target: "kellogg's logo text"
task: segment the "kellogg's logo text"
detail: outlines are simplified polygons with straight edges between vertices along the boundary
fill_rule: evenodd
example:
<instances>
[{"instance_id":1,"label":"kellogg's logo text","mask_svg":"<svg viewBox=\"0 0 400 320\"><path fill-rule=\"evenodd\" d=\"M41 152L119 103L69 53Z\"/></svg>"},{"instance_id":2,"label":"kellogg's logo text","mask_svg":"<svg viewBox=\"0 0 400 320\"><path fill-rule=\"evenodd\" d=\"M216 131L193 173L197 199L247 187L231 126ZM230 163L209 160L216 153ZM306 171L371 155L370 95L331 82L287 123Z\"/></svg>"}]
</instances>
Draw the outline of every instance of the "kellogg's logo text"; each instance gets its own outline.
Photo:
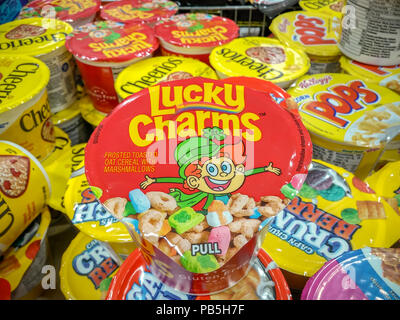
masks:
<instances>
[{"instance_id":1,"label":"kellogg's logo text","mask_svg":"<svg viewBox=\"0 0 400 320\"><path fill-rule=\"evenodd\" d=\"M295 33L299 36L299 40L302 44L307 45L318 45L337 44L336 39L326 38L327 34L327 29L324 25L324 20L316 17L307 17L301 14L298 14L294 23L295 29Z\"/></svg>"}]
</instances>

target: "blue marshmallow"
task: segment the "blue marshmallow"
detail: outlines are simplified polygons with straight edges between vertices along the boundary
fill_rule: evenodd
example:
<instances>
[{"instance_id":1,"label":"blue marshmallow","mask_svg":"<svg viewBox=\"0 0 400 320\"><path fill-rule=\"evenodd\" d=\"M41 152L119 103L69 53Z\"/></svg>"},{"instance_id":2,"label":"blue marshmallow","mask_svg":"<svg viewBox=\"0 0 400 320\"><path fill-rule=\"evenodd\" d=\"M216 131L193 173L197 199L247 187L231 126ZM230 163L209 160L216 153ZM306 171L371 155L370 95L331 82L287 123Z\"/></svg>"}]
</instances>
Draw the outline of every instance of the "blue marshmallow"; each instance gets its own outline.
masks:
<instances>
[{"instance_id":1,"label":"blue marshmallow","mask_svg":"<svg viewBox=\"0 0 400 320\"><path fill-rule=\"evenodd\" d=\"M256 206L253 210L253 215L249 216L249 218L254 219L258 219L261 215Z\"/></svg>"},{"instance_id":2,"label":"blue marshmallow","mask_svg":"<svg viewBox=\"0 0 400 320\"><path fill-rule=\"evenodd\" d=\"M145 194L139 189L135 189L129 192L129 198L134 209L135 209L136 213L141 213L150 209L151 205L149 200Z\"/></svg>"}]
</instances>

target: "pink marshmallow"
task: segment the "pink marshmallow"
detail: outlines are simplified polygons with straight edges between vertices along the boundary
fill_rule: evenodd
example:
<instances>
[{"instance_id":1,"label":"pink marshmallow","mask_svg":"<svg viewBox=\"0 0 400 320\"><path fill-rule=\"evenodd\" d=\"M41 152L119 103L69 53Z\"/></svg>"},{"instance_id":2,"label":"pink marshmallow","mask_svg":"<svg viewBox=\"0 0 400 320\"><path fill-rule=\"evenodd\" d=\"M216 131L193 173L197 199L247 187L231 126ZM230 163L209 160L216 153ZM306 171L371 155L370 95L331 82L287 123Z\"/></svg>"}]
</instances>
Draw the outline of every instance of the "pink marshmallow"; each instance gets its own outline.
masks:
<instances>
[{"instance_id":1,"label":"pink marshmallow","mask_svg":"<svg viewBox=\"0 0 400 320\"><path fill-rule=\"evenodd\" d=\"M307 175L305 174L297 174L293 176L290 183L296 190L300 190L303 184L307 177Z\"/></svg>"},{"instance_id":2,"label":"pink marshmallow","mask_svg":"<svg viewBox=\"0 0 400 320\"><path fill-rule=\"evenodd\" d=\"M218 247L221 251L221 253L216 255L221 256L222 256L226 254L229 247L230 242L231 238L231 234L230 230L228 226L221 226L213 228L212 229L209 235L208 242L211 243L217 243Z\"/></svg>"}]
</instances>

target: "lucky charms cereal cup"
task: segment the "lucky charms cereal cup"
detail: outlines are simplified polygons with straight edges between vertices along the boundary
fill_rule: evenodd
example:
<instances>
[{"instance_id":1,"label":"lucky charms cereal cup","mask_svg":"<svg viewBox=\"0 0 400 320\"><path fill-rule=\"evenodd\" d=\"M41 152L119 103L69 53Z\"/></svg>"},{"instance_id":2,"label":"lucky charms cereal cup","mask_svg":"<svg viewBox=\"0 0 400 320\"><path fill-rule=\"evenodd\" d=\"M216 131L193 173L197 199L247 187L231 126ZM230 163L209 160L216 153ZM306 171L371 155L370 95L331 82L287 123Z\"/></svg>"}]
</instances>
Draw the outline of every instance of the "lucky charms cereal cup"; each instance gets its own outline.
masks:
<instances>
[{"instance_id":1,"label":"lucky charms cereal cup","mask_svg":"<svg viewBox=\"0 0 400 320\"><path fill-rule=\"evenodd\" d=\"M60 269L60 284L62 293L67 300L100 300L104 298L108 288L107 284L116 273L119 266L119 262L107 248L103 246L101 242L88 236L80 231L71 242L69 246L63 254ZM106 285L106 289L102 288Z\"/></svg>"},{"instance_id":2,"label":"lucky charms cereal cup","mask_svg":"<svg viewBox=\"0 0 400 320\"><path fill-rule=\"evenodd\" d=\"M46 64L50 70L50 79L47 85L48 96L50 107L52 112L57 112L66 108L74 102L76 98L75 71L75 63L71 54L65 48L65 37L74 30L68 23L59 20L40 18L30 18L28 19L16 20L0 26L0 54L13 57L20 54L32 56L37 58Z\"/></svg>"},{"instance_id":3,"label":"lucky charms cereal cup","mask_svg":"<svg viewBox=\"0 0 400 320\"><path fill-rule=\"evenodd\" d=\"M96 128L86 148L85 165L86 175L92 191L106 208L128 226L131 234L140 244L151 272L168 286L190 294L203 295L222 291L235 284L245 275L258 247L259 237L269 216L274 215L284 207L288 201L280 191L281 187L291 181L299 188L304 180L311 160L311 141L299 117L278 106L271 97L263 92L240 85L235 85L216 80L200 78L166 82L147 88L127 98Z\"/></svg>"},{"instance_id":4,"label":"lucky charms cereal cup","mask_svg":"<svg viewBox=\"0 0 400 320\"><path fill-rule=\"evenodd\" d=\"M287 91L299 105L299 112L303 122L309 131L313 142L313 157L342 167L353 173L360 178L365 179L374 168L385 148L390 149L396 148L396 140L392 140L400 133L400 96L391 90L365 81L353 76L333 73L329 74L308 75L298 79L297 84Z\"/></svg>"},{"instance_id":5,"label":"lucky charms cereal cup","mask_svg":"<svg viewBox=\"0 0 400 320\"><path fill-rule=\"evenodd\" d=\"M175 2L166 0L125 0L121 1L116 1L106 4L101 11L101 17L105 20L126 23L143 23L153 28L157 22L161 20L167 19L174 15L178 10L178 6Z\"/></svg>"},{"instance_id":6,"label":"lucky charms cereal cup","mask_svg":"<svg viewBox=\"0 0 400 320\"><path fill-rule=\"evenodd\" d=\"M38 59L27 56L0 56L0 63L0 139L15 142L30 151L38 160L42 161L53 151L55 139L53 125L51 121L51 112L47 97L47 91L46 87L49 80L49 70L47 66Z\"/></svg>"},{"instance_id":7,"label":"lucky charms cereal cup","mask_svg":"<svg viewBox=\"0 0 400 320\"><path fill-rule=\"evenodd\" d=\"M27 299L32 300L37 298L43 291L41 281L43 276L42 269L47 261L49 250L47 238L47 233L51 220L51 216L47 206L36 219L34 219L19 237L15 240L11 246L4 254L0 263L0 282L7 281L10 288L10 295L11 299Z\"/></svg>"},{"instance_id":8,"label":"lucky charms cereal cup","mask_svg":"<svg viewBox=\"0 0 400 320\"><path fill-rule=\"evenodd\" d=\"M280 270L274 262L263 249L258 250L257 258L252 262L252 267L247 275L241 281L231 288L218 294L207 296L197 296L185 294L167 286L151 273L140 250L136 248L120 267L118 271L113 278L107 293L106 300L291 300L291 294L287 284Z\"/></svg>"},{"instance_id":9,"label":"lucky charms cereal cup","mask_svg":"<svg viewBox=\"0 0 400 320\"><path fill-rule=\"evenodd\" d=\"M358 250L347 252L335 259L328 261L324 265L307 283L301 295L301 300L400 300L400 275L399 271L400 257L400 249L386 248L374 248L366 247Z\"/></svg>"},{"instance_id":10,"label":"lucky charms cereal cup","mask_svg":"<svg viewBox=\"0 0 400 320\"><path fill-rule=\"evenodd\" d=\"M345 5L345 0L330 0L326 1L314 0L299 0L299 4L302 9L306 11L314 11L330 15L331 16L335 16L342 17L342 10Z\"/></svg>"},{"instance_id":11,"label":"lucky charms cereal cup","mask_svg":"<svg viewBox=\"0 0 400 320\"><path fill-rule=\"evenodd\" d=\"M17 144L4 140L0 142L0 166L1 170L0 177L0 205L3 211L0 216L0 257L4 252L10 246L25 229L40 213L45 208L51 193L51 185L47 174L38 160L29 152Z\"/></svg>"},{"instance_id":12,"label":"lucky charms cereal cup","mask_svg":"<svg viewBox=\"0 0 400 320\"><path fill-rule=\"evenodd\" d=\"M143 89L161 82L199 77L214 79L218 79L218 78L214 70L208 65L196 59L171 56L162 56L147 59L134 64L122 71L118 76L115 83L115 88L121 101L130 95L138 92Z\"/></svg>"},{"instance_id":13,"label":"lucky charms cereal cup","mask_svg":"<svg viewBox=\"0 0 400 320\"><path fill-rule=\"evenodd\" d=\"M307 55L303 51L296 48L291 48L284 45L276 39L261 37L246 37L236 39L226 44L215 48L210 55L210 62L220 78L241 76L256 77L270 81L285 89L289 87L296 79L307 73L310 67L310 61Z\"/></svg>"},{"instance_id":14,"label":"lucky charms cereal cup","mask_svg":"<svg viewBox=\"0 0 400 320\"><path fill-rule=\"evenodd\" d=\"M76 28L85 24L92 22L100 8L101 0L81 0L77 1L69 0L35 0L28 3L22 10L19 16L21 18L36 17L36 16L48 18L50 17L67 22L74 28Z\"/></svg>"},{"instance_id":15,"label":"lucky charms cereal cup","mask_svg":"<svg viewBox=\"0 0 400 320\"><path fill-rule=\"evenodd\" d=\"M292 11L280 15L273 20L269 27L272 32L279 41L292 48L297 46L300 50L304 50L310 59L310 67L308 74L324 73L331 72L340 72L340 67L339 60L341 53L338 47L338 43L341 19L337 17L311 11Z\"/></svg>"},{"instance_id":16,"label":"lucky charms cereal cup","mask_svg":"<svg viewBox=\"0 0 400 320\"><path fill-rule=\"evenodd\" d=\"M342 168L317 160L313 160L306 178L297 196L296 190L292 184L285 185L282 190L286 197L292 199L288 206L272 219L262 246L282 270L291 288L301 290L308 278L314 275L327 261L337 258L345 252L362 248L365 246L390 248L400 237L400 217L387 202L364 182Z\"/></svg>"},{"instance_id":17,"label":"lucky charms cereal cup","mask_svg":"<svg viewBox=\"0 0 400 320\"><path fill-rule=\"evenodd\" d=\"M78 67L85 85L86 92L90 97L95 108L101 112L106 113L110 113L118 103L118 98L114 88L114 82L120 71L132 64L142 59L150 57L158 47L158 41L155 37L152 29L144 24L131 24L127 25L109 21L102 21L91 24L87 24L75 30L74 34L67 38L66 47L76 58Z\"/></svg>"},{"instance_id":18,"label":"lucky charms cereal cup","mask_svg":"<svg viewBox=\"0 0 400 320\"><path fill-rule=\"evenodd\" d=\"M170 55L194 58L209 64L209 55L214 48L220 45L225 44L238 37L239 29L235 22L227 18L201 13L188 13L176 15L167 20L161 21L155 28L156 35L160 41L162 55Z\"/></svg>"}]
</instances>

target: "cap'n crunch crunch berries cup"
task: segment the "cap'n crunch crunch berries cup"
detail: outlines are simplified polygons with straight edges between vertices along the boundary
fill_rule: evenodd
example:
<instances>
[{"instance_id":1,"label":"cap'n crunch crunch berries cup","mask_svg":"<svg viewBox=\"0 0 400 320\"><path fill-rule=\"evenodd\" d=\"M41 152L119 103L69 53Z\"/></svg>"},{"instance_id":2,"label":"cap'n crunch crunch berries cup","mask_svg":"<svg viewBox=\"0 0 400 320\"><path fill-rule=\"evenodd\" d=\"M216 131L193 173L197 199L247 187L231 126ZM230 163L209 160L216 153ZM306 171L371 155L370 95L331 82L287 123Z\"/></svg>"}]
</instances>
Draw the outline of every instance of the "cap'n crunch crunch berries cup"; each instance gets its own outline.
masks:
<instances>
[{"instance_id":1,"label":"cap'n crunch crunch berries cup","mask_svg":"<svg viewBox=\"0 0 400 320\"><path fill-rule=\"evenodd\" d=\"M86 174L92 191L104 206L116 217L127 225L132 236L139 243L152 273L169 286L190 294L203 295L221 291L233 285L245 275L258 247L259 234L269 222L268 218L275 215L286 206L288 200L280 191L282 186L291 182L299 189L305 178L311 159L311 141L298 116L282 108L268 95L240 84L231 84L201 77L162 83L142 90L124 100L95 130L86 148L85 165Z\"/></svg>"}]
</instances>

